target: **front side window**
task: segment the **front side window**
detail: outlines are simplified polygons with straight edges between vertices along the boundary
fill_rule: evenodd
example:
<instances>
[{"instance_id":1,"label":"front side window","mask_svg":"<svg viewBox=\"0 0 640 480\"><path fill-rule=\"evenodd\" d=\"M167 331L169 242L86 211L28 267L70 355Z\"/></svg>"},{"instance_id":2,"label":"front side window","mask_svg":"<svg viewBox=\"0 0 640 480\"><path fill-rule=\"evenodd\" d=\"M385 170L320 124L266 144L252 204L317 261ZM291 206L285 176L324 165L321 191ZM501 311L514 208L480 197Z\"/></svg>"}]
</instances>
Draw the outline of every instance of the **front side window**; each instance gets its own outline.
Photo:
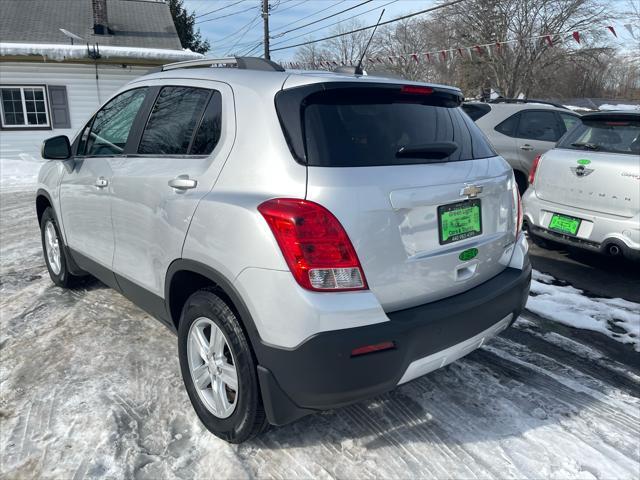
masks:
<instances>
[{"instance_id":1,"label":"front side window","mask_svg":"<svg viewBox=\"0 0 640 480\"><path fill-rule=\"evenodd\" d=\"M526 111L521 112L516 137L524 139L553 142L556 142L560 136L557 130L555 113L551 111Z\"/></svg>"},{"instance_id":2,"label":"front side window","mask_svg":"<svg viewBox=\"0 0 640 480\"><path fill-rule=\"evenodd\" d=\"M86 140L86 156L106 156L121 155L126 145L132 125L147 93L147 88L139 88L122 93L105 105L96 115Z\"/></svg>"},{"instance_id":3,"label":"front side window","mask_svg":"<svg viewBox=\"0 0 640 480\"><path fill-rule=\"evenodd\" d=\"M194 132L200 121L208 100L212 92L206 89L176 86L163 88L157 98L140 142L138 149L138 154L169 155L184 155L188 154Z\"/></svg>"},{"instance_id":4,"label":"front side window","mask_svg":"<svg viewBox=\"0 0 640 480\"><path fill-rule=\"evenodd\" d=\"M2 128L45 128L50 126L49 113L47 104L45 87L39 86L8 86L0 88L0 101Z\"/></svg>"},{"instance_id":5,"label":"front side window","mask_svg":"<svg viewBox=\"0 0 640 480\"><path fill-rule=\"evenodd\" d=\"M583 120L581 124L567 134L558 145L558 148L577 150L595 151L636 155L640 155L640 120L613 117L606 119Z\"/></svg>"}]
</instances>

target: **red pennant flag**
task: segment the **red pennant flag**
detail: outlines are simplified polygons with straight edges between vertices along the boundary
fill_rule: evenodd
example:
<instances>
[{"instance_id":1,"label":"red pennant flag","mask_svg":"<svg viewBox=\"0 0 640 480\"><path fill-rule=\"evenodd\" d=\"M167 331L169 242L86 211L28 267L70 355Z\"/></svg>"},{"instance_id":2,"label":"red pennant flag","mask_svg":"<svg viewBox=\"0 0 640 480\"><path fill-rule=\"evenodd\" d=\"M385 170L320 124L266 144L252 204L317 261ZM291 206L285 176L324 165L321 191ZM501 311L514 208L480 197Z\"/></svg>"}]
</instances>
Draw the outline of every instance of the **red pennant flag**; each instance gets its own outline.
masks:
<instances>
[{"instance_id":1,"label":"red pennant flag","mask_svg":"<svg viewBox=\"0 0 640 480\"><path fill-rule=\"evenodd\" d=\"M477 52L479 55L483 55L483 50L481 46L477 45L475 45L474 48Z\"/></svg>"},{"instance_id":2,"label":"red pennant flag","mask_svg":"<svg viewBox=\"0 0 640 480\"><path fill-rule=\"evenodd\" d=\"M416 61L414 62L419 63L418 55L416 54L411 54L411 57Z\"/></svg>"},{"instance_id":3,"label":"red pennant flag","mask_svg":"<svg viewBox=\"0 0 640 480\"><path fill-rule=\"evenodd\" d=\"M613 26L608 26L606 27L617 39L617 35L615 30Z\"/></svg>"},{"instance_id":4,"label":"red pennant flag","mask_svg":"<svg viewBox=\"0 0 640 480\"><path fill-rule=\"evenodd\" d=\"M573 37L575 41L579 44L580 44L580 35L578 31L574 31L572 34Z\"/></svg>"},{"instance_id":5,"label":"red pennant flag","mask_svg":"<svg viewBox=\"0 0 640 480\"><path fill-rule=\"evenodd\" d=\"M549 47L553 47L553 41L551 35L546 35L544 38L547 43L548 43Z\"/></svg>"},{"instance_id":6,"label":"red pennant flag","mask_svg":"<svg viewBox=\"0 0 640 480\"><path fill-rule=\"evenodd\" d=\"M393 57L389 56L388 58L390 62L391 63L393 64L394 62Z\"/></svg>"},{"instance_id":7,"label":"red pennant flag","mask_svg":"<svg viewBox=\"0 0 640 480\"><path fill-rule=\"evenodd\" d=\"M382 64L383 62L383 60L379 57L376 58L376 59L378 63Z\"/></svg>"},{"instance_id":8,"label":"red pennant flag","mask_svg":"<svg viewBox=\"0 0 640 480\"><path fill-rule=\"evenodd\" d=\"M502 52L501 51L501 46L502 46L500 42L496 42L495 45L497 54L498 53Z\"/></svg>"},{"instance_id":9,"label":"red pennant flag","mask_svg":"<svg viewBox=\"0 0 640 480\"><path fill-rule=\"evenodd\" d=\"M463 48L457 48L458 54L459 52L460 57L464 57L464 55L462 49Z\"/></svg>"},{"instance_id":10,"label":"red pennant flag","mask_svg":"<svg viewBox=\"0 0 640 480\"><path fill-rule=\"evenodd\" d=\"M447 52L444 50L440 52L443 62L444 61L447 59Z\"/></svg>"},{"instance_id":11,"label":"red pennant flag","mask_svg":"<svg viewBox=\"0 0 640 480\"><path fill-rule=\"evenodd\" d=\"M429 53L425 53L425 55L427 59L428 63L431 63L431 54Z\"/></svg>"}]
</instances>

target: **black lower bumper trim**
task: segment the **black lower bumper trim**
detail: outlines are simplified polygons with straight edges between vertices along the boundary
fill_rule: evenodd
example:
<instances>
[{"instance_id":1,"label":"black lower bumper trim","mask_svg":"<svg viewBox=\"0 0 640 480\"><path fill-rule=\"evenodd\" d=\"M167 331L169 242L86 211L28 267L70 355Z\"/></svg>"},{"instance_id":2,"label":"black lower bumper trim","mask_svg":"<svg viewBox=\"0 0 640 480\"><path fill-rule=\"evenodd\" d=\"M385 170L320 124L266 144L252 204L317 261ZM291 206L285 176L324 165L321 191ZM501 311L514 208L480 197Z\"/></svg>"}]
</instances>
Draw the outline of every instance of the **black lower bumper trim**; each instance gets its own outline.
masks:
<instances>
[{"instance_id":1,"label":"black lower bumper trim","mask_svg":"<svg viewBox=\"0 0 640 480\"><path fill-rule=\"evenodd\" d=\"M388 314L390 321L368 326L318 333L293 350L258 345L261 368L259 372L264 403L271 423L281 425L312 411L340 407L393 389L411 362L462 342L489 328L510 314L516 319L527 301L532 268L528 264L524 270L508 268L492 279L464 293L424 305ZM351 358L352 349L393 340L396 348Z\"/></svg>"}]
</instances>

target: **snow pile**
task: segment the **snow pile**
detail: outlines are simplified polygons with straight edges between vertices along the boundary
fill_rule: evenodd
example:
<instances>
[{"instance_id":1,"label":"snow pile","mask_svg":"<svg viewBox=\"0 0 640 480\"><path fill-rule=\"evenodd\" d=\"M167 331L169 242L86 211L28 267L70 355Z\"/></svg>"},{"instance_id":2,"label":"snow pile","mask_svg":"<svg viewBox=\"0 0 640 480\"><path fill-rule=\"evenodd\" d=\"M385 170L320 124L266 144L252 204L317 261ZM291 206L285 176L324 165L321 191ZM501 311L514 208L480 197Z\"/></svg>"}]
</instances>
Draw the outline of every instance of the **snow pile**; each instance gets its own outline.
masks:
<instances>
[{"instance_id":1,"label":"snow pile","mask_svg":"<svg viewBox=\"0 0 640 480\"><path fill-rule=\"evenodd\" d=\"M563 105L564 107L573 111L581 112L584 111L597 111L586 107L582 107L573 105Z\"/></svg>"},{"instance_id":2,"label":"snow pile","mask_svg":"<svg viewBox=\"0 0 640 480\"><path fill-rule=\"evenodd\" d=\"M633 105L629 104L604 104L599 107L599 111L640 111L640 104Z\"/></svg>"},{"instance_id":3,"label":"snow pile","mask_svg":"<svg viewBox=\"0 0 640 480\"><path fill-rule=\"evenodd\" d=\"M0 42L0 56L41 56L51 60L62 61L72 59L87 59L89 53L86 45L48 44L14 43ZM98 51L102 58L109 59L136 59L157 60L174 62L204 58L203 55L189 51L181 50L159 49L98 45ZM96 47L90 44L89 48L93 49Z\"/></svg>"},{"instance_id":4,"label":"snow pile","mask_svg":"<svg viewBox=\"0 0 640 480\"><path fill-rule=\"evenodd\" d=\"M15 158L10 158L0 157L0 189L19 188L26 188L36 186L38 173L44 161L27 154L21 154Z\"/></svg>"},{"instance_id":5,"label":"snow pile","mask_svg":"<svg viewBox=\"0 0 640 480\"><path fill-rule=\"evenodd\" d=\"M553 277L534 270L531 285L531 293L526 308L530 311L548 319L576 328L585 329L598 332L620 342L632 344L636 351L640 351L640 304L617 298L612 299L602 298L589 298L583 291L568 285L562 285Z\"/></svg>"}]
</instances>

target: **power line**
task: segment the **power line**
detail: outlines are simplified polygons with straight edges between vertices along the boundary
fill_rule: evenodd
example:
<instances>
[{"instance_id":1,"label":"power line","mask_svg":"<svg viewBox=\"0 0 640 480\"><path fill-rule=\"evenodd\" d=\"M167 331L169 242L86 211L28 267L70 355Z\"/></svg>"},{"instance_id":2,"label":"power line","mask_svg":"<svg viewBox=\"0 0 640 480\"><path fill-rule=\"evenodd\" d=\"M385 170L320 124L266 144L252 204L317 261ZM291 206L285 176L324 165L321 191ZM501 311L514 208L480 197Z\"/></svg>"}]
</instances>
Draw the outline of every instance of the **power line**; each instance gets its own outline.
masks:
<instances>
[{"instance_id":1,"label":"power line","mask_svg":"<svg viewBox=\"0 0 640 480\"><path fill-rule=\"evenodd\" d=\"M228 35L217 40L215 40L219 43L220 43L230 38L243 31L248 25L252 24L255 20L260 18L260 16L257 16L245 24L239 29Z\"/></svg>"},{"instance_id":2,"label":"power line","mask_svg":"<svg viewBox=\"0 0 640 480\"><path fill-rule=\"evenodd\" d=\"M338 21L303 33L283 40L274 44L274 46L281 45L295 39L306 36L317 31L326 29L339 24L343 22L370 12L387 6L394 3L398 2L400 0L392 0L384 4L377 6L363 12L338 20Z\"/></svg>"},{"instance_id":3,"label":"power line","mask_svg":"<svg viewBox=\"0 0 640 480\"><path fill-rule=\"evenodd\" d=\"M319 42L367 30L375 27L377 25L371 25L369 26L360 28L347 32L328 36L320 39L273 49L270 51L277 51L294 48ZM467 0L454 0L443 4L442 4L420 11L383 22L378 25L381 26L389 24L419 15L440 9L460 3Z\"/></svg>"},{"instance_id":4,"label":"power line","mask_svg":"<svg viewBox=\"0 0 640 480\"><path fill-rule=\"evenodd\" d=\"M288 7L281 10L277 9L276 7L272 8L272 11L278 11L278 13L281 13L296 7L302 4L307 2L307 0L301 0L301 1L293 5ZM286 2L282 2L282 3L277 6L284 5L285 3L289 3L287 0ZM293 1L291 0L290 0L288 1Z\"/></svg>"},{"instance_id":5,"label":"power line","mask_svg":"<svg viewBox=\"0 0 640 480\"><path fill-rule=\"evenodd\" d=\"M195 16L196 19L225 9L236 5L245 1L247 0L239 0L234 3L225 5L225 6L215 9L205 13L201 14Z\"/></svg>"},{"instance_id":6,"label":"power line","mask_svg":"<svg viewBox=\"0 0 640 480\"><path fill-rule=\"evenodd\" d=\"M247 34L250 30L261 18L260 16L259 16L254 19L246 26L245 27L245 31L231 47L227 49L227 54L226 52L225 56L232 52L238 45Z\"/></svg>"},{"instance_id":7,"label":"power line","mask_svg":"<svg viewBox=\"0 0 640 480\"><path fill-rule=\"evenodd\" d=\"M343 10L314 21L308 23L303 25L286 31L278 34L276 37L271 37L274 38L280 37L293 31L301 29L306 27L323 21L341 14L359 7L368 3L372 2L374 0L366 0L358 4L347 8Z\"/></svg>"},{"instance_id":8,"label":"power line","mask_svg":"<svg viewBox=\"0 0 640 480\"><path fill-rule=\"evenodd\" d=\"M341 0L336 3L332 4L329 6L305 16L295 21L290 23L289 26L290 26L308 18L309 18L323 12L341 4L345 2L347 0ZM275 30L276 32L288 27L283 27Z\"/></svg>"},{"instance_id":9,"label":"power line","mask_svg":"<svg viewBox=\"0 0 640 480\"><path fill-rule=\"evenodd\" d=\"M242 10L241 10L227 14L212 18L198 21L196 24L200 24L208 22L225 18L235 15L247 12L248 11L253 10L257 7L255 5Z\"/></svg>"}]
</instances>

